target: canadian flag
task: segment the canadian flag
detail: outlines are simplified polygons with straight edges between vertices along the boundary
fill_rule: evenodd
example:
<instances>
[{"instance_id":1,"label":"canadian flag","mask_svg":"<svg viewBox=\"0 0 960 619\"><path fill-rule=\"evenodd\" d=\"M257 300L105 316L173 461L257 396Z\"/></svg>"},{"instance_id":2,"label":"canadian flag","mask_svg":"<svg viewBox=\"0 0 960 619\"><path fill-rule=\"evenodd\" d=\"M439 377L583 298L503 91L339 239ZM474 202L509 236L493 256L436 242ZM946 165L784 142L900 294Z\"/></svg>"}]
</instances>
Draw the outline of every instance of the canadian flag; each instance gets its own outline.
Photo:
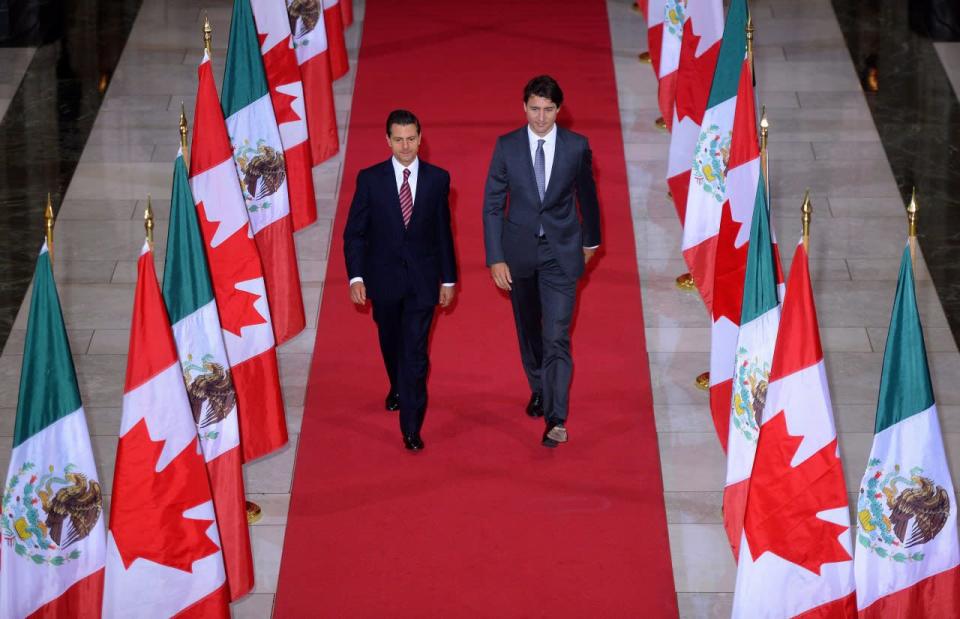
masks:
<instances>
[{"instance_id":1,"label":"canadian flag","mask_svg":"<svg viewBox=\"0 0 960 619\"><path fill-rule=\"evenodd\" d=\"M226 348L237 396L242 451L245 462L268 454L282 447L288 440L273 330L259 253L252 233L246 205L241 190L222 111L218 101L209 56L205 53L198 70L199 82L190 163L190 183L197 209Z\"/></svg>"},{"instance_id":2,"label":"canadian flag","mask_svg":"<svg viewBox=\"0 0 960 619\"><path fill-rule=\"evenodd\" d=\"M333 79L338 79L346 74L349 69L344 33L344 23L339 0L323 0L324 23L330 52L329 60Z\"/></svg>"},{"instance_id":3,"label":"canadian flag","mask_svg":"<svg viewBox=\"0 0 960 619\"><path fill-rule=\"evenodd\" d=\"M852 532L847 495L819 334L806 250L802 244L797 247L787 285L750 482L740 548L732 616L736 618L825 617L856 617Z\"/></svg>"},{"instance_id":4,"label":"canadian flag","mask_svg":"<svg viewBox=\"0 0 960 619\"><path fill-rule=\"evenodd\" d=\"M324 11L310 11L308 3L288 0L287 5L288 21L296 57L302 77L313 165L317 165L335 155L339 149L339 141L332 85L333 80L330 61Z\"/></svg>"},{"instance_id":5,"label":"canadian flag","mask_svg":"<svg viewBox=\"0 0 960 619\"><path fill-rule=\"evenodd\" d=\"M647 11L645 15L647 22L648 30L647 34L648 42L648 50L654 74L659 80L660 72L660 62L662 47L664 10L667 3L666 0L649 0L647 3Z\"/></svg>"},{"instance_id":6,"label":"canadian flag","mask_svg":"<svg viewBox=\"0 0 960 619\"><path fill-rule=\"evenodd\" d=\"M667 181L680 221L684 223L691 172L691 166L699 137L719 53L724 21L722 0L703 0L687 4L679 61L675 79L674 107L669 116L671 133L668 161Z\"/></svg>"},{"instance_id":7,"label":"canadian flag","mask_svg":"<svg viewBox=\"0 0 960 619\"><path fill-rule=\"evenodd\" d=\"M341 0L340 2L344 28L349 28L354 23L353 4L352 0Z\"/></svg>"},{"instance_id":8,"label":"canadian flag","mask_svg":"<svg viewBox=\"0 0 960 619\"><path fill-rule=\"evenodd\" d=\"M317 220L315 191L312 173L313 161L308 129L308 117L303 84L292 39L289 16L284 4L269 0L251 0L266 77L284 151L291 216L295 232ZM334 121L334 142L336 134Z\"/></svg>"},{"instance_id":9,"label":"canadian flag","mask_svg":"<svg viewBox=\"0 0 960 619\"><path fill-rule=\"evenodd\" d=\"M224 564L211 490L171 329L158 283L149 244L145 244L138 262L138 277L131 328L121 422L112 490L103 601L103 617L229 617L229 601Z\"/></svg>"}]
</instances>

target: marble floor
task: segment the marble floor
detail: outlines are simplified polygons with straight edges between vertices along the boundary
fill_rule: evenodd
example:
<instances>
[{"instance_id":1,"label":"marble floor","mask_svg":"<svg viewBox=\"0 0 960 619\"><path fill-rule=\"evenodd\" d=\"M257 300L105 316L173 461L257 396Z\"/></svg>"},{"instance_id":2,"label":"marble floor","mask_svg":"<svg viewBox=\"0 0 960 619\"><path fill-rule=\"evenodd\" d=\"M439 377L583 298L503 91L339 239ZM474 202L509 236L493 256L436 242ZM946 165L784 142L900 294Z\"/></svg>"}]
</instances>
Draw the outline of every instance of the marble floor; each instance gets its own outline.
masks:
<instances>
[{"instance_id":1,"label":"marble floor","mask_svg":"<svg viewBox=\"0 0 960 619\"><path fill-rule=\"evenodd\" d=\"M0 119L2 119L36 50L31 47L21 47L19 48L0 48L0 67L5 67L0 74Z\"/></svg>"},{"instance_id":2,"label":"marble floor","mask_svg":"<svg viewBox=\"0 0 960 619\"><path fill-rule=\"evenodd\" d=\"M826 360L850 492L855 493L870 445L884 341L906 227L900 193L830 1L755 0L751 3L757 34L756 63L759 98L769 114L773 217L787 264L800 230L799 207L804 188L810 187L815 210L811 239L812 269ZM172 161L177 149L177 117L182 100L192 110L196 64L200 56L202 11L191 0L144 0L65 195L56 228L56 273L101 477L107 493L112 479L136 260L143 237L142 212L148 192L160 221L156 229L158 262L162 263ZM607 0L627 161L675 580L682 617L728 617L735 572L721 522L720 506L724 461L709 418L706 394L694 387L694 377L708 367L709 321L698 297L675 289L672 279L685 270L679 254L680 228L664 184L668 136L655 128L656 84L649 66L636 62L637 53L645 48L645 25L628 0ZM252 528L257 583L254 593L234 606L234 617L268 618L273 604L309 362L324 279L332 218L341 179L342 154L315 169L320 221L296 236L309 328L279 351L291 442L286 449L246 467L247 493L263 507L264 518ZM937 293L921 259L918 292L936 394L955 481L960 481L960 383L960 357ZM26 316L22 306L0 357L0 443L12 435ZM364 0L354 0L356 24L347 32L352 71L335 85L342 144L346 145L357 52L363 29ZM214 75L222 75L231 2L214 0L205 5L214 28ZM6 470L9 452L1 449L0 470Z\"/></svg>"}]
</instances>

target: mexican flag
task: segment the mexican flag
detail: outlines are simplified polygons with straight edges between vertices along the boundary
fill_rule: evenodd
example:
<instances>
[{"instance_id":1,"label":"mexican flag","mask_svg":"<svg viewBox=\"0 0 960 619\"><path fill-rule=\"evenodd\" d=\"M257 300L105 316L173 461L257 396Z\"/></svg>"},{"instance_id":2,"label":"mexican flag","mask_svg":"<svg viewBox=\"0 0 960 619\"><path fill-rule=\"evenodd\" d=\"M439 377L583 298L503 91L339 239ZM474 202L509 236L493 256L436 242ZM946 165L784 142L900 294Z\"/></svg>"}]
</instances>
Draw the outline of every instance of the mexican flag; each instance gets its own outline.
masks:
<instances>
[{"instance_id":1,"label":"mexican flag","mask_svg":"<svg viewBox=\"0 0 960 619\"><path fill-rule=\"evenodd\" d=\"M739 545L742 533L744 513L761 421L768 391L769 377L780 320L779 282L783 281L770 220L764 185L761 181L757 188L748 249L739 328L735 350L732 384L732 397L728 405L727 471L723 499L724 524L735 558L739 556Z\"/></svg>"},{"instance_id":2,"label":"mexican flag","mask_svg":"<svg viewBox=\"0 0 960 619\"><path fill-rule=\"evenodd\" d=\"M691 175L691 166L699 137L719 53L724 21L722 0L704 0L687 4L678 67L676 73L675 101L671 115L671 131L668 161L667 182L682 225L684 221Z\"/></svg>"},{"instance_id":3,"label":"mexican flag","mask_svg":"<svg viewBox=\"0 0 960 619\"><path fill-rule=\"evenodd\" d=\"M330 64L331 74L334 80L344 76L349 70L348 56L345 43L343 18L339 0L322 0L322 10L327 42L329 47L329 53L328 60Z\"/></svg>"},{"instance_id":4,"label":"mexican flag","mask_svg":"<svg viewBox=\"0 0 960 619\"><path fill-rule=\"evenodd\" d=\"M332 85L333 81L325 23L325 12L321 10L313 11L310 4L287 0L287 12L295 53L302 77L307 120L313 165L317 165L335 155L339 149L339 139ZM308 223L316 221L315 215Z\"/></svg>"},{"instance_id":5,"label":"mexican flag","mask_svg":"<svg viewBox=\"0 0 960 619\"><path fill-rule=\"evenodd\" d=\"M676 94L676 87L682 40L686 18L686 0L667 0L664 4L661 49L658 77L658 101L662 117L666 123L668 130L671 130L674 114L674 106Z\"/></svg>"},{"instance_id":6,"label":"mexican flag","mask_svg":"<svg viewBox=\"0 0 960 619\"><path fill-rule=\"evenodd\" d=\"M712 315L710 374L710 401L711 413L719 440L726 451L733 391L733 376L742 307L750 228L758 193L763 191L752 75L746 56L746 0L734 0L729 11L710 99L693 168L684 229L684 253L694 279ZM707 172L712 169L718 174L711 182ZM690 238L705 238L691 247ZM733 38L737 44L726 45Z\"/></svg>"},{"instance_id":7,"label":"mexican flag","mask_svg":"<svg viewBox=\"0 0 960 619\"><path fill-rule=\"evenodd\" d=\"M105 551L105 531L102 490L97 472L48 250L45 242L36 263L22 364L12 452L2 496L0 559L0 616L5 618L40 617L99 617L103 590Z\"/></svg>"},{"instance_id":8,"label":"mexican flag","mask_svg":"<svg viewBox=\"0 0 960 619\"><path fill-rule=\"evenodd\" d=\"M285 3L268 0L251 0L260 46L260 51L282 144L287 174L287 184L293 228L296 232L317 220L315 191L312 173L313 161L310 145L306 107L302 81L293 45Z\"/></svg>"},{"instance_id":9,"label":"mexican flag","mask_svg":"<svg viewBox=\"0 0 960 619\"><path fill-rule=\"evenodd\" d=\"M753 107L752 81L746 57L746 35L747 9L746 0L732 0L727 15L714 74L699 133L688 165L691 171L683 220L682 252L695 282L708 308L713 308L714 280L722 213L728 210L730 181L727 170L732 167L731 161L734 136L734 119L737 114L742 120L742 128L755 127L756 117L748 119L745 110L738 110L738 106L748 104ZM730 214L735 221L748 223L737 237L746 243L755 192L749 191L737 205L741 209Z\"/></svg>"},{"instance_id":10,"label":"mexican flag","mask_svg":"<svg viewBox=\"0 0 960 619\"><path fill-rule=\"evenodd\" d=\"M139 258L121 420L112 490L103 611L103 617L170 617L176 615L202 617L229 617L229 599L215 513L206 469L168 317L157 281L150 247L146 242Z\"/></svg>"},{"instance_id":11,"label":"mexican flag","mask_svg":"<svg viewBox=\"0 0 960 619\"><path fill-rule=\"evenodd\" d=\"M233 157L254 236L261 258L275 336L278 344L282 344L301 332L306 325L291 215L283 145L275 116L261 56L250 0L235 0L222 91L222 106L233 151Z\"/></svg>"},{"instance_id":12,"label":"mexican flag","mask_svg":"<svg viewBox=\"0 0 960 619\"><path fill-rule=\"evenodd\" d=\"M796 250L786 290L746 506L733 605L733 617L854 617L855 601L851 531L848 502L819 333L806 249L801 243Z\"/></svg>"},{"instance_id":13,"label":"mexican flag","mask_svg":"<svg viewBox=\"0 0 960 619\"><path fill-rule=\"evenodd\" d=\"M170 320L193 417L209 477L225 563L231 601L236 600L253 589L254 573L246 511L236 396L205 256L203 239L188 182L182 151L175 160L163 287L163 297Z\"/></svg>"},{"instance_id":14,"label":"mexican flag","mask_svg":"<svg viewBox=\"0 0 960 619\"><path fill-rule=\"evenodd\" d=\"M916 298L909 248L904 251L884 355L873 445L858 496L857 509L857 537L855 563L858 609L861 617L955 617L960 610L960 547L957 530L957 503L937 414Z\"/></svg>"},{"instance_id":15,"label":"mexican flag","mask_svg":"<svg viewBox=\"0 0 960 619\"><path fill-rule=\"evenodd\" d=\"M198 70L199 80L190 163L190 183L197 209L228 359L237 396L241 442L244 462L266 455L284 446L288 439L270 311L258 248L253 238L248 212L238 181L232 150L214 84L209 58L206 54Z\"/></svg>"}]
</instances>

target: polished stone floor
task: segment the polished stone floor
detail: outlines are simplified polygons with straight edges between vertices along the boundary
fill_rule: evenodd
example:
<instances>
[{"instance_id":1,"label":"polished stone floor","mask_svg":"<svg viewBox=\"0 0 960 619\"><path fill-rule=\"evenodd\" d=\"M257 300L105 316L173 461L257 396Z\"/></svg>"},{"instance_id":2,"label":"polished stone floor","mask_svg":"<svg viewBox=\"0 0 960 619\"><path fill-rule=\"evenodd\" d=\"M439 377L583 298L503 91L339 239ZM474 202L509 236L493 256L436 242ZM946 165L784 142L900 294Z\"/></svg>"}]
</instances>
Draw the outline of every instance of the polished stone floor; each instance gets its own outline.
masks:
<instances>
[{"instance_id":1,"label":"polished stone floor","mask_svg":"<svg viewBox=\"0 0 960 619\"><path fill-rule=\"evenodd\" d=\"M771 126L770 149L774 220L787 266L800 230L799 207L804 188L810 187L815 208L811 244L814 287L849 491L855 493L870 445L884 340L906 228L902 195L830 1L755 0L751 3L757 34L756 60L760 102L766 105ZM162 262L172 158L177 150L177 120L181 99L191 111L201 42L201 10L190 0L144 0L65 192L57 225L56 272L99 467L106 493L112 478L136 259L143 239L142 211L149 192L160 220L157 229L158 263ZM656 86L650 67L637 62L636 55L645 48L645 25L626 0L608 0L646 325L675 580L682 617L728 617L735 570L721 525L720 500L725 465L709 419L706 394L694 388L693 378L709 365L709 321L698 298L675 289L673 279L685 269L679 254L680 227L665 193L667 135L656 129ZM315 169L320 222L297 235L308 320L308 330L281 349L280 359L291 441L286 450L246 467L247 491L263 506L264 519L252 528L257 582L255 593L234 606L235 617L269 617L275 590L308 367L325 273L331 221L340 182L341 156ZM955 480L960 478L960 356L929 272L920 260L918 290L936 392ZM0 442L11 439L26 315L26 307L20 309L0 358ZM222 73L231 2L216 0L206 4L214 29L215 76ZM337 112L345 144L356 67L336 84ZM363 31L363 1L355 0L356 24L347 32L353 62ZM6 470L9 451L0 448L0 470Z\"/></svg>"}]
</instances>

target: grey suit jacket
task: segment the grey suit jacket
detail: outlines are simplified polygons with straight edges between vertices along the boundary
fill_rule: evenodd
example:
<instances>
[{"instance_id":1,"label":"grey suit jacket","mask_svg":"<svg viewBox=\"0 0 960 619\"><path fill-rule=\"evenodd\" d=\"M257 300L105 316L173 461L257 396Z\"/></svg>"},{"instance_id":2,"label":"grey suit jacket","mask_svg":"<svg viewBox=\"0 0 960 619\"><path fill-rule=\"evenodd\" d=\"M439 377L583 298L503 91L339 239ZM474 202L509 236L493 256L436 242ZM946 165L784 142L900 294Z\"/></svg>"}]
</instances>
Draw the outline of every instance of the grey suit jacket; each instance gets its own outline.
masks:
<instances>
[{"instance_id":1,"label":"grey suit jacket","mask_svg":"<svg viewBox=\"0 0 960 619\"><path fill-rule=\"evenodd\" d=\"M498 138L490 166L485 188L483 211L484 236L487 266L505 261L514 276L523 277L532 275L537 265L538 231L542 225L546 239L564 272L573 279L579 278L585 268L582 248L599 245L601 241L599 205L592 167L592 155L587 139L582 135L557 127L557 138L550 180L542 203L539 197L530 150L527 130L525 126ZM580 205L579 214L576 206L578 200Z\"/></svg>"}]
</instances>

